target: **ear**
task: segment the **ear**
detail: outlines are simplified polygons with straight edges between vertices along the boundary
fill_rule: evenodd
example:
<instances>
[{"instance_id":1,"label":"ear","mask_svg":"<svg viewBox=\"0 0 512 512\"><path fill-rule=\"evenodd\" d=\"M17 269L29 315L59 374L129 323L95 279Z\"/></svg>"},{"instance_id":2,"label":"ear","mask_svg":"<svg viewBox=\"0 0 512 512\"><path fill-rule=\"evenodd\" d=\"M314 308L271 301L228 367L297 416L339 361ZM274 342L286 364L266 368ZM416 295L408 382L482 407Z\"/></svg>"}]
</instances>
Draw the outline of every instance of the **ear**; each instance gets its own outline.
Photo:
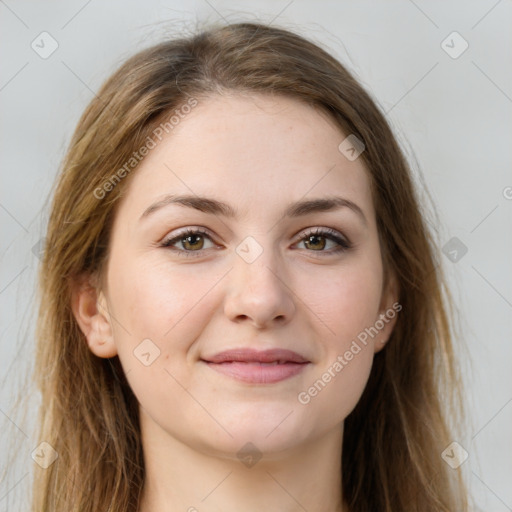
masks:
<instances>
[{"instance_id":1,"label":"ear","mask_svg":"<svg viewBox=\"0 0 512 512\"><path fill-rule=\"evenodd\" d=\"M379 312L375 322L375 328L379 331L374 340L374 353L379 352L385 345L392 333L399 313L403 307L399 302L399 289L397 277L394 272L390 271L388 276L388 280L384 283Z\"/></svg>"},{"instance_id":2,"label":"ear","mask_svg":"<svg viewBox=\"0 0 512 512\"><path fill-rule=\"evenodd\" d=\"M86 337L89 348L96 356L104 358L109 358L117 355L117 349L114 340L111 319L109 314L107 301L105 295L99 289L97 285L97 280L91 276L81 276L72 283L72 291L71 306L74 315L80 328Z\"/></svg>"}]
</instances>

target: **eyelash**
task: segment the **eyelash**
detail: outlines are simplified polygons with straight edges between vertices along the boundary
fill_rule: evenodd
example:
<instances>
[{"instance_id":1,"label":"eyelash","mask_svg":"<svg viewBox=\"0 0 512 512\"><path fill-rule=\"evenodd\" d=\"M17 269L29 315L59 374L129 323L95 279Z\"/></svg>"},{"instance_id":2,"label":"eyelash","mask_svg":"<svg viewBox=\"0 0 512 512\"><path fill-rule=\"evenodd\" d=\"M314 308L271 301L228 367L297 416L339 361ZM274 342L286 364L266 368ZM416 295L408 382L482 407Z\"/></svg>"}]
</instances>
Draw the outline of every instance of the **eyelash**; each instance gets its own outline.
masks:
<instances>
[{"instance_id":1,"label":"eyelash","mask_svg":"<svg viewBox=\"0 0 512 512\"><path fill-rule=\"evenodd\" d=\"M347 239L340 237L336 231L330 228L315 228L314 230L310 230L302 233L302 237L298 243L302 242L310 236L321 236L329 239L335 242L339 245L337 248L326 251L307 251L310 252L316 252L325 253L328 255L336 254L344 252L350 249L352 245ZM215 243L208 232L200 228L188 228L172 238L163 241L160 245L160 247L170 248L175 251L179 256L190 257L197 257L205 250L201 249L196 251L173 249L170 247L176 243L181 241L188 236L197 235L207 236L213 243Z\"/></svg>"}]
</instances>

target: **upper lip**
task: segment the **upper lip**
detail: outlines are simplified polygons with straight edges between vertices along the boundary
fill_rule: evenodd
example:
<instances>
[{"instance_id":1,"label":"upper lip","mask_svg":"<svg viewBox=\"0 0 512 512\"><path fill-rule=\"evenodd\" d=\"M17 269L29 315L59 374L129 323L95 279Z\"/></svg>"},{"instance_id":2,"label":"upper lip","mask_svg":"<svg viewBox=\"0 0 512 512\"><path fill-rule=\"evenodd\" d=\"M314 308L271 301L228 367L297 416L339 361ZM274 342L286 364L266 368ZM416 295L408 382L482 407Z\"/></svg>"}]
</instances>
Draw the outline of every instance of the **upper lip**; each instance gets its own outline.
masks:
<instances>
[{"instance_id":1,"label":"upper lip","mask_svg":"<svg viewBox=\"0 0 512 512\"><path fill-rule=\"evenodd\" d=\"M256 349L244 348L236 348L218 353L211 357L203 358L206 362L219 363L234 361L241 362L250 362L271 363L276 361L279 363L291 362L298 363L308 363L309 361L299 354L290 350L276 348L261 351Z\"/></svg>"}]
</instances>

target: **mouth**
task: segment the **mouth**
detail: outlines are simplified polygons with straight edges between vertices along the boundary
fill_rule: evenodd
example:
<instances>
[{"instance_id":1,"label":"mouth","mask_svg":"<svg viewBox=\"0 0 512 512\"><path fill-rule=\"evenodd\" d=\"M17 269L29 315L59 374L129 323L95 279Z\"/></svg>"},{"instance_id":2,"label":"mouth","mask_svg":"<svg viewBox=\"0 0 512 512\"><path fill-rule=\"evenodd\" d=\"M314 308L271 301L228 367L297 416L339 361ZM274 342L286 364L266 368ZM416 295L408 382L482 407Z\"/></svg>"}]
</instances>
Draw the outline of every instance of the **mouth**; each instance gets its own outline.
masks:
<instances>
[{"instance_id":1,"label":"mouth","mask_svg":"<svg viewBox=\"0 0 512 512\"><path fill-rule=\"evenodd\" d=\"M300 374L311 362L299 354L290 350L276 349L261 351L249 349L235 349L219 353L211 357L200 359L213 370L239 381L256 384L268 384L278 382Z\"/></svg>"}]
</instances>

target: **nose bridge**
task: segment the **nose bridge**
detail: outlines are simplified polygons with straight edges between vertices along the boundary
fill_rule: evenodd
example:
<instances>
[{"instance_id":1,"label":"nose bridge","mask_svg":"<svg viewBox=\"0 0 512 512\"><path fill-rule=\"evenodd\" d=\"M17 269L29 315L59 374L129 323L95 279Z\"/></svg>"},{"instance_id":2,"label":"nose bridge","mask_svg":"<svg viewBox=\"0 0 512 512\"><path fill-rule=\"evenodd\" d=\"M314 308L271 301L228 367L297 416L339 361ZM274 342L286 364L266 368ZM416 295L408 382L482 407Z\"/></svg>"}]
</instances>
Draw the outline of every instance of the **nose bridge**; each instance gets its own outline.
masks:
<instances>
[{"instance_id":1,"label":"nose bridge","mask_svg":"<svg viewBox=\"0 0 512 512\"><path fill-rule=\"evenodd\" d=\"M291 291L286 282L286 274L282 258L271 241L271 237L260 237L261 243L255 237L247 236L235 249L234 269L231 273L231 292L226 303L226 313L233 319L241 317L250 319L254 322L263 325L276 319L282 322L291 318L295 307Z\"/></svg>"},{"instance_id":2,"label":"nose bridge","mask_svg":"<svg viewBox=\"0 0 512 512\"><path fill-rule=\"evenodd\" d=\"M237 255L235 265L241 277L251 282L252 286L262 283L266 285L271 284L276 280L282 284L280 277L285 274L284 263L278 248L274 243L271 235L268 232L266 235L248 236L240 242L235 251Z\"/></svg>"}]
</instances>

